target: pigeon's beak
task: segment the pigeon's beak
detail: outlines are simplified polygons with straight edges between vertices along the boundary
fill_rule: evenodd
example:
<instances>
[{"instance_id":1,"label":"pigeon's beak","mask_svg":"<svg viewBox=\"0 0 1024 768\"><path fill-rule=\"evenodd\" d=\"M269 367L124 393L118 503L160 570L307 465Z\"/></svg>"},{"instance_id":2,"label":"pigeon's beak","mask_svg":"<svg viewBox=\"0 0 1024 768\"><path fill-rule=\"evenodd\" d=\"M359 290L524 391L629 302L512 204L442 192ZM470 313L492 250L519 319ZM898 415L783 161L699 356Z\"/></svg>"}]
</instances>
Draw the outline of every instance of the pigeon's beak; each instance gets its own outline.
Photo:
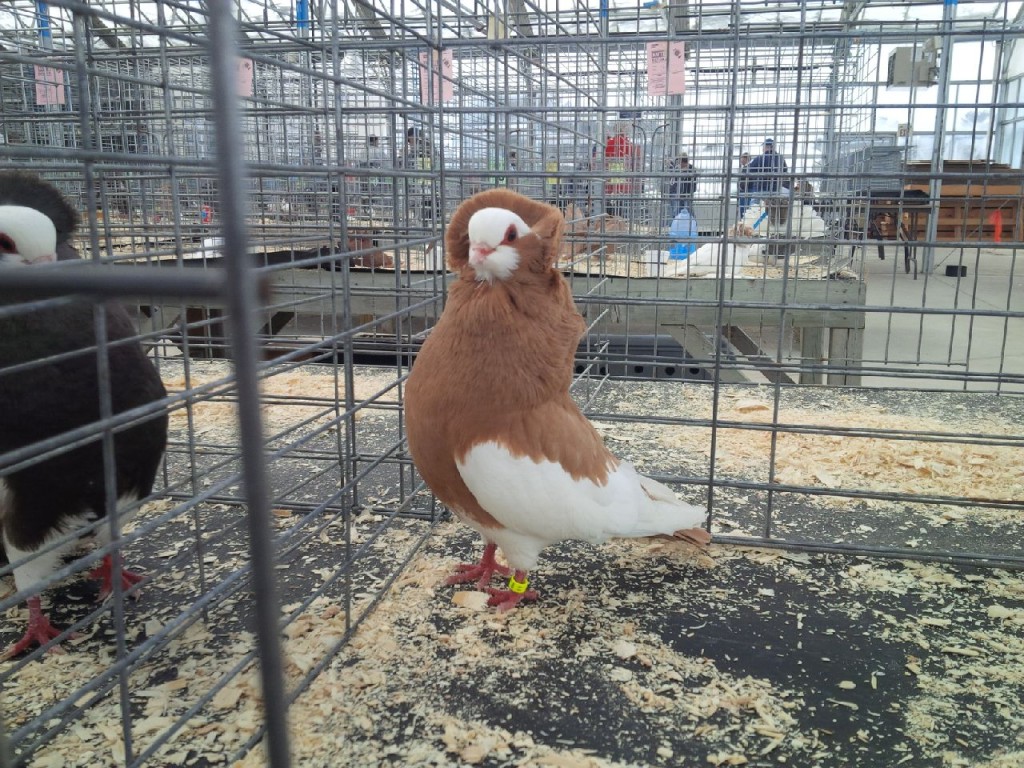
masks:
<instances>
[{"instance_id":1,"label":"pigeon's beak","mask_svg":"<svg viewBox=\"0 0 1024 768\"><path fill-rule=\"evenodd\" d=\"M495 249L483 243L470 243L469 262L472 265L477 265L485 261L488 256L493 253Z\"/></svg>"}]
</instances>

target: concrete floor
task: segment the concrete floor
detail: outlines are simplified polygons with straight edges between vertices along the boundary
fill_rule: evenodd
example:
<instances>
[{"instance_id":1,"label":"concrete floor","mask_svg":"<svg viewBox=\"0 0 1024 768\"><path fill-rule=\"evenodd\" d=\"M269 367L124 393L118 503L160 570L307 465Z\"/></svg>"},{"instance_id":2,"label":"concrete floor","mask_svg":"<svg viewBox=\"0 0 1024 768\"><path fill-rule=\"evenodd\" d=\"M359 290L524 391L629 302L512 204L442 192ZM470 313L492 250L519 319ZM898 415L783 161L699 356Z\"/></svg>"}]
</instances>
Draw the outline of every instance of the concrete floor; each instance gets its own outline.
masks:
<instances>
[{"instance_id":1,"label":"concrete floor","mask_svg":"<svg viewBox=\"0 0 1024 768\"><path fill-rule=\"evenodd\" d=\"M1002 249L936 248L934 269L930 273L920 272L916 280L904 271L903 252L892 245L886 247L886 260L880 260L874 245L864 251L858 248L858 262L853 265L867 282L867 307L886 310L867 313L864 340L864 367L879 369L875 374L866 373L862 380L864 386L965 391L1024 392L1024 317L1004 317L1007 312L1024 313L1024 248L1009 247ZM946 277L945 265L966 265L966 277ZM965 315L925 314L935 309L957 309ZM918 248L918 262L923 264L924 248Z\"/></svg>"}]
</instances>

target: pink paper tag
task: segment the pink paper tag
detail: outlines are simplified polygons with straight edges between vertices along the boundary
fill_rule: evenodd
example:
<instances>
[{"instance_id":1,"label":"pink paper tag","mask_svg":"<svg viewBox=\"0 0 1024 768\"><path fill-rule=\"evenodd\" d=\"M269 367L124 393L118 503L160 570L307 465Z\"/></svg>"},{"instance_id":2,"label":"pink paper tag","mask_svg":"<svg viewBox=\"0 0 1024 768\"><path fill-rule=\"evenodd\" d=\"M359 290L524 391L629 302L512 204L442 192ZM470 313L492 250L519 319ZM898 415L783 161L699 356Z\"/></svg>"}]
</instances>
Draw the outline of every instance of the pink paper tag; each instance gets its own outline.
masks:
<instances>
[{"instance_id":1,"label":"pink paper tag","mask_svg":"<svg viewBox=\"0 0 1024 768\"><path fill-rule=\"evenodd\" d=\"M670 44L666 42L653 42L647 44L648 82L648 92L651 96L674 95L682 95L685 91L685 43L681 41L675 41Z\"/></svg>"},{"instance_id":2,"label":"pink paper tag","mask_svg":"<svg viewBox=\"0 0 1024 768\"><path fill-rule=\"evenodd\" d=\"M452 77L453 64L451 51L436 51L432 50L419 52L421 102L426 103L436 103L439 98L443 103L448 101L454 96L454 83ZM431 86L431 75L434 81Z\"/></svg>"},{"instance_id":3,"label":"pink paper tag","mask_svg":"<svg viewBox=\"0 0 1024 768\"><path fill-rule=\"evenodd\" d=\"M39 65L35 65L34 70L36 101L37 105L64 105L66 101L66 95L64 85L64 73L62 69Z\"/></svg>"},{"instance_id":4,"label":"pink paper tag","mask_svg":"<svg viewBox=\"0 0 1024 768\"><path fill-rule=\"evenodd\" d=\"M236 86L238 95L242 97L252 97L254 92L254 64L253 60L246 58L239 58L236 63L237 67L237 75Z\"/></svg>"}]
</instances>

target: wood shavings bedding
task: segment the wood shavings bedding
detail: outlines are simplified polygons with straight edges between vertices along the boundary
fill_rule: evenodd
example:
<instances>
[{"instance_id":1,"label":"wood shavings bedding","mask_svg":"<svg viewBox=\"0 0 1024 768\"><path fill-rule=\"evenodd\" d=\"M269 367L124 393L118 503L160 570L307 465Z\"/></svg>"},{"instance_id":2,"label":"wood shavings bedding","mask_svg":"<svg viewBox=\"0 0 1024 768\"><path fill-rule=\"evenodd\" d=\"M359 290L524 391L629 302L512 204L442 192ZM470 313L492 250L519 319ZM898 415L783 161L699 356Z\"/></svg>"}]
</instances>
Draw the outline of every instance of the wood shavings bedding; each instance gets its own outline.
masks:
<instances>
[{"instance_id":1,"label":"wood shavings bedding","mask_svg":"<svg viewBox=\"0 0 1024 768\"><path fill-rule=\"evenodd\" d=\"M1024 746L1024 713L1020 708L1024 577L1020 573L714 545L704 553L667 540L613 542L599 549L571 543L548 550L533 578L542 600L504 617L455 596L472 590L442 586L457 561L479 556L478 537L457 524L441 524L427 547L407 568L339 654L290 709L294 764L316 768L375 765L612 766L744 765L876 766L879 755L908 768L951 766L1017 768ZM253 646L249 631L223 622L252 614L251 599L243 593L214 606L210 626L196 625L129 673L136 749L144 748ZM320 598L283 629L289 687L321 660L384 582L372 569L400 562L427 522L399 521L380 537L358 567L351 617L335 595ZM251 665L225 686L150 763L154 765L222 765L261 724L260 693ZM57 655L22 667L2 685L0 707L21 717L72 692L111 664L114 642L103 626ZM130 642L157 630L194 602L194 570L169 572L159 564L187 544L192 521L182 518L139 564L156 575L139 602L126 605ZM108 695L48 742L31 764L76 767L109 764L122 748L117 695ZM607 396L623 414L642 406L650 412L692 416L711 400L707 387L608 387ZM605 431L612 446L649 468L669 470L701 456L699 449L665 449L650 424L613 424ZM324 548L278 570L288 609L320 585L336 565L342 541L328 529ZM729 415L748 422L763 411L769 389L724 390ZM210 576L223 577L246 560L244 539L206 560ZM829 392L831 412L872 412L876 395ZM382 518L364 514L351 531L352 542L365 541ZM955 413L946 397L930 412L918 401L923 417ZM204 511L205 522L223 526L231 509ZM813 410L787 391L782 411ZM239 761L240 766L265 765L259 749ZM398 504L394 492L381 491L374 504ZM4 618L10 635L21 614L15 608ZM948 432L968 416L957 414L942 422ZM994 415L981 431L995 433L1002 421Z\"/></svg>"},{"instance_id":2,"label":"wood shavings bedding","mask_svg":"<svg viewBox=\"0 0 1024 768\"><path fill-rule=\"evenodd\" d=\"M311 365L300 368L283 369L279 372L272 371L260 380L261 412L266 434L275 434L305 421L301 429L310 430L329 423L337 418L336 406L344 411L345 389L340 367ZM224 386L214 386L214 394L202 393L189 400L194 426L194 437L201 439L237 440L237 396L232 382L228 381ZM187 379L181 365L174 362L163 361L160 373L169 393L175 394L209 385L233 375L229 364L218 361L192 362ZM385 370L362 370L355 378L354 400L362 401L383 389L395 380L396 373ZM189 410L179 408L170 413L170 429L184 432L188 429ZM354 418L362 418L366 412L358 411Z\"/></svg>"},{"instance_id":3,"label":"wood shavings bedding","mask_svg":"<svg viewBox=\"0 0 1024 768\"><path fill-rule=\"evenodd\" d=\"M976 497L1009 501L1024 497L1024 447L977 445L969 443L938 443L886 438L779 432L776 437L776 455L774 481L780 484L961 497ZM842 428L858 428L930 433L946 431L947 424L931 419L869 414L782 409L777 421L790 425ZM770 453L772 433L720 428L717 435L721 452L717 457L719 468L732 472L767 471L766 459ZM744 413L727 404L719 413L721 420L735 420L770 425L772 420L770 408L757 413ZM675 448L692 448L692 440L669 428L664 432L663 445ZM709 456L710 435L708 431L698 438ZM1011 430L1002 426L1002 434L1013 436Z\"/></svg>"},{"instance_id":4,"label":"wood shavings bedding","mask_svg":"<svg viewBox=\"0 0 1024 768\"><path fill-rule=\"evenodd\" d=\"M254 661L224 682L220 678L255 649L254 635L244 627L253 611L249 592L215 601L204 614L210 623L201 621L173 634L165 646L132 666L127 676L135 756L168 730L200 696L213 696L146 765L202 766L223 765L262 725L260 682ZM67 654L49 654L37 662L22 665L0 690L0 701L7 728L20 726L46 707L73 695L77 689L108 670L117 658L108 618L102 620L81 639L67 642ZM358 563L350 612L346 614L339 594L322 595L284 628L284 669L293 686L349 631L349 622L361 618L370 603L379 596L383 579L374 577L372 564ZM90 768L124 761L124 743L120 722L121 701L116 691L101 696L65 730L57 732L35 756L31 765ZM172 621L196 599L194 569L157 575L138 601L126 601L128 650ZM326 567L312 568L306 563L281 573L279 590L287 597L305 598L338 568L338 557L330 554L344 549L328 527L316 543L312 561ZM208 545L204 559L206 583L212 587L247 561L246 544L240 541L215 551ZM377 541L368 554L382 563L401 562L418 538L412 532L428 527L424 522L408 522L409 529L396 528L394 535ZM352 536L359 540L382 523L379 517L366 515ZM5 616L4 634L25 618L19 608ZM146 569L151 574L166 552L160 550ZM177 531L167 531L158 543L174 542ZM289 603L281 608L284 616L296 610L300 603ZM230 516L229 509L215 510L223 524ZM278 527L289 525L289 518L274 519ZM285 581L297 572L301 584ZM69 586L82 589L83 581Z\"/></svg>"},{"instance_id":5,"label":"wood shavings bedding","mask_svg":"<svg viewBox=\"0 0 1024 768\"><path fill-rule=\"evenodd\" d=\"M819 263L821 257L816 255L798 255L788 259L784 264L744 263L736 272L735 278L780 279L788 272L789 277L812 280L836 278L851 280L859 278L856 273L846 268L833 268ZM653 278L652 266L640 258L616 253L608 255L580 256L568 257L560 260L558 266L564 271L582 275L627 276L633 278ZM679 274L663 275L662 279L702 279L717 278L718 266L695 266L689 269L680 264Z\"/></svg>"},{"instance_id":6,"label":"wood shavings bedding","mask_svg":"<svg viewBox=\"0 0 1024 768\"><path fill-rule=\"evenodd\" d=\"M404 764L445 765L457 760L461 764L504 764L549 766L615 766L636 764L602 757L593 750L539 743L535 736L460 714L461 706L440 694L451 676L481 680L482 687L502 687L500 679L515 678L508 703L512 709L530 705L520 697L528 691L532 667L543 673L547 659L565 655L607 677L628 707L656 718L707 723L714 719L729 721L730 737L738 744L783 736L797 722L790 713L798 704L763 681L721 673L707 659L687 657L671 651L658 639L632 621L621 622L608 613L624 607L621 597L604 593L596 604L577 588L539 609L501 615L475 604L461 608L456 597L465 591L440 586L454 563L433 548L415 561L390 596L356 634L349 646L355 656L333 664L292 709L294 721L304 723L321 711L324 698L333 699L325 724L327 733L362 733L370 743L346 743L344 752L324 758L324 734L293 727L297 763L304 765L366 765L382 747L372 742L397 701L418 727L395 742L393 756ZM662 567L657 561L670 552L683 567L691 560L705 569L715 565L706 555L674 542L615 542L605 554ZM583 614L593 635L568 646L565 641ZM655 756L668 761L675 754L667 742L655 745ZM264 757L257 750L238 765L259 766ZM451 535L454 525L444 525L440 536ZM681 691L694 682L698 687L684 696Z\"/></svg>"},{"instance_id":7,"label":"wood shavings bedding","mask_svg":"<svg viewBox=\"0 0 1024 768\"><path fill-rule=\"evenodd\" d=\"M768 265L751 262L744 264L736 273L736 278L781 279L787 272L790 278L817 280L836 278L853 281L859 277L856 273L846 268L833 268L821 265L819 255L806 255L791 258L784 264ZM586 255L565 256L558 261L557 267L567 274L590 275L626 276L633 278L652 278L649 265L638 258L617 252ZM447 271L442 249L424 251L415 249L400 258L400 269L416 272L431 271ZM717 266L703 266L671 275L671 279L705 278L717 278ZM382 272L394 271L384 266L375 270Z\"/></svg>"},{"instance_id":8,"label":"wood shavings bedding","mask_svg":"<svg viewBox=\"0 0 1024 768\"><path fill-rule=\"evenodd\" d=\"M196 693L207 689L229 664L251 647L251 637L242 632L231 645L212 645L213 636L202 627L194 626L170 643L165 657L179 660L173 667L173 679L156 682L168 669L160 664L136 665L129 676L129 685L137 705L133 731L135 750L144 749L153 738L169 729ZM115 660L113 645L107 638L95 637L64 654L50 654L41 661L22 668L13 685L6 686L2 696L5 713L30 712L70 694L78 687L104 672ZM90 706L70 728L51 739L31 765L48 767L105 765L125 762L125 747L119 719L119 699L109 694ZM163 750L167 756L178 754L184 766L186 755L194 756L197 751L220 752L224 746L204 746L210 734L241 734L254 732L259 724L258 716L253 712L229 725L215 724L204 718L194 718L184 730L187 749L179 747ZM255 679L249 674L227 691L239 689L233 705L243 694L255 691ZM226 701L223 693L214 698L214 708ZM84 695L80 701L85 704L90 696ZM7 725L17 725L19 720L9 721Z\"/></svg>"},{"instance_id":9,"label":"wood shavings bedding","mask_svg":"<svg viewBox=\"0 0 1024 768\"><path fill-rule=\"evenodd\" d=\"M351 641L348 655L335 661L291 709L294 761L302 766L356 766L389 762L406 765L567 766L741 765L874 766L880 753L905 766L962 765L1010 766L1023 715L1004 706L1021 684L1015 674L984 674L979 657L952 655L941 649L979 641L979 633L1007 640L1008 627L972 608L1022 582L1021 576L998 571L964 573L948 567L714 546L705 554L664 541L618 541L597 549L571 545L557 548L536 573L542 601L502 617L474 603L459 606L463 588L441 586L460 554L477 549L475 536L456 524L445 524ZM957 728L965 703L982 711L1002 707L1003 730L970 723ZM239 768L262 765L265 757L259 748L237 764ZM901 582L907 599L893 603L887 583ZM858 577L878 567L891 577L867 583ZM1008 663L1018 645L1006 642ZM902 666L913 656L917 672Z\"/></svg>"},{"instance_id":10,"label":"wood shavings bedding","mask_svg":"<svg viewBox=\"0 0 1024 768\"><path fill-rule=\"evenodd\" d=\"M442 586L457 561L479 553L478 537L457 523L444 523L338 655L289 709L293 764L318 768L376 765L580 766L594 768L703 764L724 765L874 766L880 753L909 768L962 765L1007 768L1020 750L1024 715L1016 705L1020 684L1018 611L1024 612L1024 578L1019 574L712 545L706 553L670 540L615 541L599 548L570 544L551 549L533 578L542 601L507 615L454 602L462 589ZM245 631L218 645L206 628L195 626L160 660L132 672L136 749L167 728L184 706L253 645ZM255 669L249 665L154 758L159 765L220 765L261 723L260 694ZM53 739L34 766L92 766L121 755L117 699L112 696L93 706L82 720ZM346 615L332 599L319 598L284 629L285 672L292 686L346 631ZM30 689L53 691L46 679L81 682L111 662L111 649L96 639L28 668L3 695L5 712ZM379 558L394 558L415 537L400 527L380 543ZM233 765L239 768L266 765L259 746ZM978 648L978 655L950 654L949 648ZM984 715L964 723L965 706Z\"/></svg>"},{"instance_id":11,"label":"wood shavings bedding","mask_svg":"<svg viewBox=\"0 0 1024 768\"><path fill-rule=\"evenodd\" d=\"M765 426L765 430L718 427L716 435L716 474L767 483L773 436L771 423L818 429L818 433L778 432L775 436L774 482L786 485L889 493L974 498L1013 502L1024 498L1024 446L977 444L973 438L981 433L1017 441L1019 425L998 420L967 409L935 416L892 412L853 395L814 407L783 402L775 419L770 389L725 389L717 412L719 421ZM682 457L693 464L693 457L704 457L703 473L707 472L706 460L711 457L711 428L614 422L599 425L607 439L661 446L672 454L663 457L662 470ZM652 412L672 417L709 420L712 415L712 391L706 387L690 386L683 390L670 387L647 387L635 402L648 403ZM927 508L941 524L960 521L966 516L1011 520L1020 519L1015 510L931 505ZM834 508L857 503L881 509L896 509L906 502L871 499L856 501L826 496L806 496L807 503ZM827 434L842 429L884 430L897 434L953 434L949 441Z\"/></svg>"},{"instance_id":12,"label":"wood shavings bedding","mask_svg":"<svg viewBox=\"0 0 1024 768\"><path fill-rule=\"evenodd\" d=\"M919 693L904 704L913 737L917 742L935 747L949 743L949 725L962 716L962 699L965 695L986 703L987 721L979 725L980 729L1007 730L1018 735L1018 742L1024 744L1024 716L1019 705L1019 692L1024 691L1024 636L1019 629L1024 623L1024 578L1004 571L962 574L947 568L926 563L906 562L900 571L880 569L869 563L860 563L847 568L853 589L879 590L914 595L926 603L937 603L936 610L925 610L914 620L901 620L882 614L886 634L917 648L906 667L915 677ZM942 754L947 765L975 765L944 749ZM979 602L975 613L956 611L956 602ZM971 748L954 730L954 739L961 748ZM933 629L939 627L946 635L936 643ZM1012 765L997 758L985 765ZM956 595L957 599L943 599L944 595ZM1009 609L1005 603L1017 605Z\"/></svg>"}]
</instances>

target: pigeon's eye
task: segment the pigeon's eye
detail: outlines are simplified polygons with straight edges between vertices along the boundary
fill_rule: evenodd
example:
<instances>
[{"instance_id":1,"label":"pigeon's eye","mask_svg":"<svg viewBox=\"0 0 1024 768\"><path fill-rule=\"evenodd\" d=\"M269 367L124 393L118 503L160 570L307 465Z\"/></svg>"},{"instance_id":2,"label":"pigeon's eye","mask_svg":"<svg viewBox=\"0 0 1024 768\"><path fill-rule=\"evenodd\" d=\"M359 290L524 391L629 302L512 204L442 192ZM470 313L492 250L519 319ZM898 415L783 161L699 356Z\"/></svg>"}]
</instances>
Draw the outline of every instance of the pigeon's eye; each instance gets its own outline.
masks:
<instances>
[{"instance_id":1,"label":"pigeon's eye","mask_svg":"<svg viewBox=\"0 0 1024 768\"><path fill-rule=\"evenodd\" d=\"M505 241L510 243L515 241L518 234L514 226L510 225L506 233L505 237Z\"/></svg>"},{"instance_id":2,"label":"pigeon's eye","mask_svg":"<svg viewBox=\"0 0 1024 768\"><path fill-rule=\"evenodd\" d=\"M0 234L0 253L17 253L17 248L12 238L5 234Z\"/></svg>"}]
</instances>

